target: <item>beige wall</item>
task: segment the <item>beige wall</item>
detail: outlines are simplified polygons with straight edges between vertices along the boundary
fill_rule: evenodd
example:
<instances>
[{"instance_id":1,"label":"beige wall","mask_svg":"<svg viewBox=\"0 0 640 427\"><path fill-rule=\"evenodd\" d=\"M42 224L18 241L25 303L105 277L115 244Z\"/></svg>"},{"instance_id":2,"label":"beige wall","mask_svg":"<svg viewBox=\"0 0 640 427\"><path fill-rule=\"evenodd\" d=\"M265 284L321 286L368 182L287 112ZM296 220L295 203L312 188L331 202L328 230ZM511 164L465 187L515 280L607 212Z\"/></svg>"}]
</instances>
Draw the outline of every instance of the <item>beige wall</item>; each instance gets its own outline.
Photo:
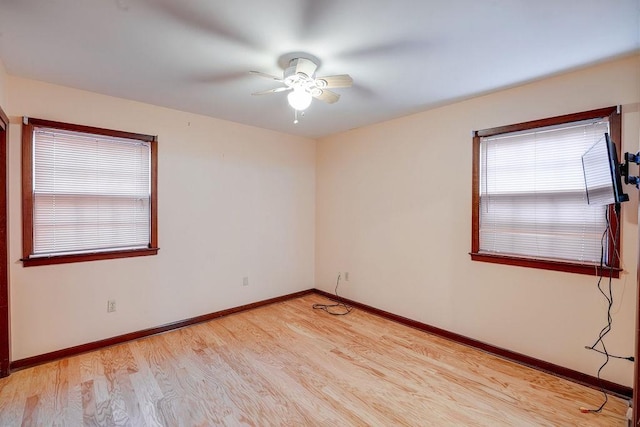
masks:
<instances>
[{"instance_id":1,"label":"beige wall","mask_svg":"<svg viewBox=\"0 0 640 427\"><path fill-rule=\"evenodd\" d=\"M594 341L605 320L606 308L593 277L473 262L469 261L471 190L471 130L623 103L624 150L637 152L640 129L640 57L631 57L331 137L318 142L200 116L10 76L0 68L0 101L15 123L21 115L159 135L159 256L29 268L21 266L20 169L20 125L12 125L10 136L10 263L13 360L101 339L316 286L332 293L337 272L350 272L350 281L341 283L340 293L350 298L489 343L594 375L603 358L583 348ZM623 209L623 260L626 273L615 284L614 325L606 343L613 354L633 354L634 310L637 295L635 279L637 251L637 193L628 187L632 199ZM632 363L612 360L602 376L630 387L632 380ZM117 299L117 313L106 314L107 299ZM249 276L250 286L242 287L242 276Z\"/></svg>"},{"instance_id":2,"label":"beige wall","mask_svg":"<svg viewBox=\"0 0 640 427\"><path fill-rule=\"evenodd\" d=\"M338 272L350 272L350 281L341 283L339 294L391 312L501 347L590 374L595 375L604 357L583 348L593 343L606 321L605 301L597 290L595 277L470 261L471 233L471 131L486 128L619 104L623 105L623 138L625 151L638 151L640 87L640 57L634 56L391 121L355 130L318 141L317 149L316 226L316 287L333 293ZM625 274L614 282L613 330L606 338L608 350L618 355L633 355L636 289L637 229L637 191L627 186L632 200L624 205L622 250ZM602 373L605 378L628 386L632 385L633 363L613 359Z\"/></svg>"},{"instance_id":3,"label":"beige wall","mask_svg":"<svg viewBox=\"0 0 640 427\"><path fill-rule=\"evenodd\" d=\"M159 256L24 268L19 261L21 254L20 169L20 125L12 125L10 132L10 257L12 360L19 359L176 321L313 287L314 283L315 141L214 119L10 76L7 81L8 101L6 112L11 117L26 116L159 135ZM108 314L105 310L108 298L117 300L117 312ZM243 276L249 276L249 286L242 287Z\"/></svg>"},{"instance_id":4,"label":"beige wall","mask_svg":"<svg viewBox=\"0 0 640 427\"><path fill-rule=\"evenodd\" d=\"M4 107L6 103L6 85L7 75L2 61L0 58L0 108L7 108L5 107Z\"/></svg>"}]
</instances>

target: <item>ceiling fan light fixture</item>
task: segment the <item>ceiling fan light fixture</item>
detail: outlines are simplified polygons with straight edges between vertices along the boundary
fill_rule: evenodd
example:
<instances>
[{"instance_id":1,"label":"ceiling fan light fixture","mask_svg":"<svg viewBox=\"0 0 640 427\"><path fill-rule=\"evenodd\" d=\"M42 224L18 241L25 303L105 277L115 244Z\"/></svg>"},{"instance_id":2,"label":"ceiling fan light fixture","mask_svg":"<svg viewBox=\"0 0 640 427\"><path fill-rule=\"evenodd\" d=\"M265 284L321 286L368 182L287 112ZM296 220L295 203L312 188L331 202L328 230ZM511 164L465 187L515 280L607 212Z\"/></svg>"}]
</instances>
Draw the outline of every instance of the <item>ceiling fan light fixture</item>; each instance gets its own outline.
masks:
<instances>
[{"instance_id":1,"label":"ceiling fan light fixture","mask_svg":"<svg viewBox=\"0 0 640 427\"><path fill-rule=\"evenodd\" d=\"M298 88L294 88L294 90L289 93L287 97L289 105L293 108L298 111L303 111L309 107L311 103L312 99L312 95L304 89Z\"/></svg>"},{"instance_id":2,"label":"ceiling fan light fixture","mask_svg":"<svg viewBox=\"0 0 640 427\"><path fill-rule=\"evenodd\" d=\"M261 95L282 92L288 92L288 103L294 109L296 116L294 123L297 123L297 115L299 111L302 115L312 102L313 97L328 104L333 104L339 100L340 94L333 92L331 88L347 88L352 86L354 80L347 74L324 76L316 79L316 71L319 65L319 60L308 54L294 52L290 54L283 55L279 61L279 65L284 69L282 78L258 71L251 71L252 74L280 82L283 86L252 93L252 95Z\"/></svg>"}]
</instances>

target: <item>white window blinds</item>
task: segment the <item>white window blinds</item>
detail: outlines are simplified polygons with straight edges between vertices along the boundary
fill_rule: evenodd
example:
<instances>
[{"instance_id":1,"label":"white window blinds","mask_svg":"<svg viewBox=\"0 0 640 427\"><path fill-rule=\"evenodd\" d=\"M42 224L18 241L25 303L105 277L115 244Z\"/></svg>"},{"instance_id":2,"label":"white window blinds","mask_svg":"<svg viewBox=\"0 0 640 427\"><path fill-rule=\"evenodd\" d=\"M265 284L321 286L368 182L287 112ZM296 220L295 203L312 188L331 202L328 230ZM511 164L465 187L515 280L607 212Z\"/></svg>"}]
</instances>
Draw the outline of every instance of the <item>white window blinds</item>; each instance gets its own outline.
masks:
<instances>
[{"instance_id":1,"label":"white window blinds","mask_svg":"<svg viewBox=\"0 0 640 427\"><path fill-rule=\"evenodd\" d=\"M599 264L601 256L601 239L606 228L606 206L593 206L587 204L581 156L608 131L608 121L597 121L593 120L481 138L480 146L480 252L520 257Z\"/></svg>"},{"instance_id":2,"label":"white window blinds","mask_svg":"<svg viewBox=\"0 0 640 427\"><path fill-rule=\"evenodd\" d=\"M47 128L35 128L33 140L33 257L143 248L149 247L150 237L150 145L142 141Z\"/></svg>"}]
</instances>

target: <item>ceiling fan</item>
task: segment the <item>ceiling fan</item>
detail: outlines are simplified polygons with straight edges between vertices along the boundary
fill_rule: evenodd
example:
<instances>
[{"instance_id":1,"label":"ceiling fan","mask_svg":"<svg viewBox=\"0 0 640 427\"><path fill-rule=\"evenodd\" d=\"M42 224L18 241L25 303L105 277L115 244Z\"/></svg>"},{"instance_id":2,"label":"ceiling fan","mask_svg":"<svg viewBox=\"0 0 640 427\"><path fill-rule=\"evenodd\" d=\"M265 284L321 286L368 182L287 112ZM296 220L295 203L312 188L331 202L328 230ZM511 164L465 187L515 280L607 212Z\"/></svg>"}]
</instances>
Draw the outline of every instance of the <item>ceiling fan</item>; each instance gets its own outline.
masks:
<instances>
[{"instance_id":1,"label":"ceiling fan","mask_svg":"<svg viewBox=\"0 0 640 427\"><path fill-rule=\"evenodd\" d=\"M251 71L249 73L270 79L284 84L284 86L253 93L252 95L262 95L289 91L288 98L289 105L297 111L302 111L309 107L313 98L332 104L339 100L340 95L330 90L332 88L342 88L351 87L353 83L353 79L347 74L319 77L315 76L319 61L314 60L302 57L296 57L289 60L288 65L284 70L282 78L261 72L257 71Z\"/></svg>"}]
</instances>

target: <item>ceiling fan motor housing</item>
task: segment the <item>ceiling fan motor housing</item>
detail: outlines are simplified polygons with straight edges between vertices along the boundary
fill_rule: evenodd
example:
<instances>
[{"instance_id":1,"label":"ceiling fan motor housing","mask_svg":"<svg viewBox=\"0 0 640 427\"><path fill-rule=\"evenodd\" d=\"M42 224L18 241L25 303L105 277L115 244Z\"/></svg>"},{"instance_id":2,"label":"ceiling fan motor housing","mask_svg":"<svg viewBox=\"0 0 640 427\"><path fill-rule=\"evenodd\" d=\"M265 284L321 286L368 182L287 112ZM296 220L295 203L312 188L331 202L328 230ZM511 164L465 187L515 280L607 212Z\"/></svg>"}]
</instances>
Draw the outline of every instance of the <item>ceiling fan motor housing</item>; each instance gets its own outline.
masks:
<instances>
[{"instance_id":1,"label":"ceiling fan motor housing","mask_svg":"<svg viewBox=\"0 0 640 427\"><path fill-rule=\"evenodd\" d=\"M317 83L314 77L317 66L315 63L310 60L303 58L296 58L291 60L288 67L284 71L284 75L283 82L289 87L299 90L304 90L308 92L313 96L317 96L323 92L317 87Z\"/></svg>"},{"instance_id":2,"label":"ceiling fan motor housing","mask_svg":"<svg viewBox=\"0 0 640 427\"><path fill-rule=\"evenodd\" d=\"M314 78L315 72L317 69L317 64L310 60L305 58L296 58L291 60L289 64L289 68L294 67L295 69L295 73L299 74L303 74L312 79Z\"/></svg>"},{"instance_id":3,"label":"ceiling fan motor housing","mask_svg":"<svg viewBox=\"0 0 640 427\"><path fill-rule=\"evenodd\" d=\"M283 92L289 92L288 97L297 97L305 100L305 103L313 97L327 103L332 104L339 100L340 95L330 90L332 88L344 88L352 86L353 80L349 74L325 76L316 79L316 74L320 61L312 58L303 56L299 53L287 54L286 62L283 57L281 63L279 60L279 64L286 64L282 78L257 71L251 71L251 73L256 75L283 83L284 86L253 93L252 95L262 95ZM303 108L297 108L297 110L303 110L306 106Z\"/></svg>"}]
</instances>

